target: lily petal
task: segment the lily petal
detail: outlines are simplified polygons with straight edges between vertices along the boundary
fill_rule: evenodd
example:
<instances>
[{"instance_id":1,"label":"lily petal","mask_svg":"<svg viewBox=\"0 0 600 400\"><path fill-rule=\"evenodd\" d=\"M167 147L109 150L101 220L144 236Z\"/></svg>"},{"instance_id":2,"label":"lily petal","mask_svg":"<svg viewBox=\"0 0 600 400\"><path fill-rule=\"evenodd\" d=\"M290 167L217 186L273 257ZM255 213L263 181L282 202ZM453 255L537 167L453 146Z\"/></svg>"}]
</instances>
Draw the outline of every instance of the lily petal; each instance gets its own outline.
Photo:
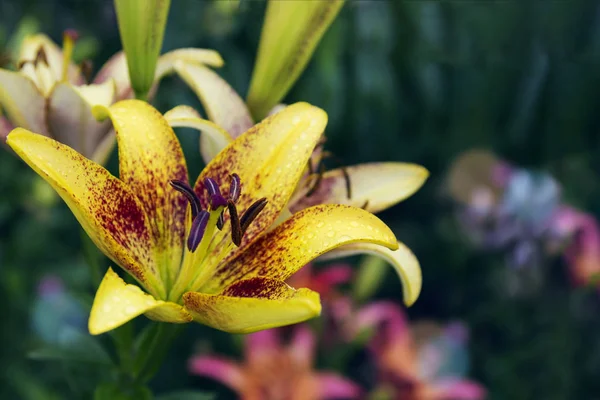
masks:
<instances>
[{"instance_id":1,"label":"lily petal","mask_svg":"<svg viewBox=\"0 0 600 400\"><path fill-rule=\"evenodd\" d=\"M88 86L88 89L77 88L67 83L57 83L48 100L48 124L53 137L60 142L69 146L88 158L92 158L97 147L111 128L110 121L98 122L92 114L92 107L93 103L89 103L82 95L82 90L92 90L102 95L109 104L114 101L114 84L110 81L103 85Z\"/></svg>"},{"instance_id":2,"label":"lily petal","mask_svg":"<svg viewBox=\"0 0 600 400\"><path fill-rule=\"evenodd\" d=\"M464 379L447 378L443 379L437 380L429 384L425 393L430 398L438 400L481 400L486 398L486 391L484 387L474 382Z\"/></svg>"},{"instance_id":3,"label":"lily petal","mask_svg":"<svg viewBox=\"0 0 600 400\"><path fill-rule=\"evenodd\" d=\"M181 61L177 61L174 65L175 70L180 76L196 94L201 102L210 120L223 127L234 139L253 126L253 121L249 113L243 100L227 82L216 73L210 69L204 66Z\"/></svg>"},{"instance_id":4,"label":"lily petal","mask_svg":"<svg viewBox=\"0 0 600 400\"><path fill-rule=\"evenodd\" d=\"M186 127L195 129L201 131L202 135L200 139L200 151L204 161L208 164L212 159L232 141L231 137L223 128L212 122L201 118L199 113L191 107L187 106L178 106L167 112L164 116L171 127Z\"/></svg>"},{"instance_id":5,"label":"lily petal","mask_svg":"<svg viewBox=\"0 0 600 400\"><path fill-rule=\"evenodd\" d=\"M138 316L145 313L151 318L160 321L174 323L182 323L191 322L192 317L183 307L175 303L161 301L144 292L136 285L128 284L109 267L96 293L90 315L88 327L91 334L96 335L109 331L118 327Z\"/></svg>"},{"instance_id":6,"label":"lily petal","mask_svg":"<svg viewBox=\"0 0 600 400\"><path fill-rule=\"evenodd\" d=\"M164 76L175 72L175 65L178 61L193 64L200 64L218 68L223 66L224 62L221 56L217 51L209 49L187 48L182 48L165 53L159 58L156 71L155 81L161 80Z\"/></svg>"},{"instance_id":7,"label":"lily petal","mask_svg":"<svg viewBox=\"0 0 600 400\"><path fill-rule=\"evenodd\" d=\"M211 378L225 385L240 394L246 383L246 378L243 370L238 364L231 360L213 356L198 356L192 358L189 363L188 369L190 373L197 375Z\"/></svg>"},{"instance_id":8,"label":"lily petal","mask_svg":"<svg viewBox=\"0 0 600 400\"><path fill-rule=\"evenodd\" d=\"M146 102L135 100L126 100L116 103L108 108L94 108L95 112L105 111L111 118L118 140L120 177L139 199L150 222L157 252L156 258L162 259L166 269L160 272L163 280L169 284L175 277L180 266L185 228L185 219L187 207L187 200L180 192L173 190L169 183L172 180L188 181L187 168L181 147L173 131L161 114Z\"/></svg>"},{"instance_id":9,"label":"lily petal","mask_svg":"<svg viewBox=\"0 0 600 400\"><path fill-rule=\"evenodd\" d=\"M210 281L201 290L207 292L212 292L237 280L260 276L267 276L281 280L285 280L316 257L340 246L358 242L367 242L377 247L385 246L394 249L398 246L393 232L378 218L362 209L341 205L320 205L299 212L272 231L262 236L250 247L236 258L219 266Z\"/></svg>"},{"instance_id":10,"label":"lily petal","mask_svg":"<svg viewBox=\"0 0 600 400\"><path fill-rule=\"evenodd\" d=\"M116 142L116 137L114 129L110 129L104 136L98 144L95 149L92 155L91 160L101 165L105 165L113 149Z\"/></svg>"},{"instance_id":11,"label":"lily petal","mask_svg":"<svg viewBox=\"0 0 600 400\"><path fill-rule=\"evenodd\" d=\"M12 125L6 117L0 115L0 143L4 143L9 132L15 128Z\"/></svg>"},{"instance_id":12,"label":"lily petal","mask_svg":"<svg viewBox=\"0 0 600 400\"><path fill-rule=\"evenodd\" d=\"M305 196L311 188L311 180L307 180L308 184L296 193L290 203L290 209L294 212L318 204L346 204L358 207L364 207L368 212L376 213L394 205L410 196L420 188L428 177L428 172L425 168L414 164L388 162L390 163L374 163L357 165L345 168L348 175L350 187L350 194L347 187L348 182L342 169L337 169L326 172L323 176L318 188L309 197Z\"/></svg>"},{"instance_id":13,"label":"lily petal","mask_svg":"<svg viewBox=\"0 0 600 400\"><path fill-rule=\"evenodd\" d=\"M191 313L196 321L215 328L232 333L249 333L257 331L301 322L319 315L321 311L321 306L318 293L305 289L294 289L283 282L273 279L261 277L257 277L239 281L228 287L220 294L214 295L196 292L189 292L183 295L184 305Z\"/></svg>"},{"instance_id":14,"label":"lily petal","mask_svg":"<svg viewBox=\"0 0 600 400\"><path fill-rule=\"evenodd\" d=\"M43 34L37 34L26 37L23 41L20 50L19 58L18 62L34 61L40 49L44 51L49 68L55 81L61 81L63 70L63 54L60 48L47 36ZM78 67L70 61L67 76L67 81L73 84L82 84L84 80Z\"/></svg>"},{"instance_id":15,"label":"lily petal","mask_svg":"<svg viewBox=\"0 0 600 400\"><path fill-rule=\"evenodd\" d=\"M358 385L346 378L336 373L318 373L316 377L318 388L318 398L323 400L336 399L352 399L361 398L363 391Z\"/></svg>"},{"instance_id":16,"label":"lily petal","mask_svg":"<svg viewBox=\"0 0 600 400\"><path fill-rule=\"evenodd\" d=\"M327 117L323 110L305 103L297 103L258 124L230 144L211 161L202 172L195 185L194 189L200 197L204 197L204 179L210 177L221 185L227 185L230 179L229 174L236 173L241 177L242 193L237 203L238 210L245 210L254 202L264 196L268 202L266 206L248 228L239 247L230 253L229 259L242 252L262 233L272 225L286 205L301 176L310 155L326 125ZM223 243L230 231L230 224L226 224L219 238L215 238L215 243ZM213 267L221 260L213 254L209 256L204 265ZM209 268L204 268L210 274Z\"/></svg>"},{"instance_id":17,"label":"lily petal","mask_svg":"<svg viewBox=\"0 0 600 400\"><path fill-rule=\"evenodd\" d=\"M412 305L417 299L420 293L422 286L422 275L420 265L417 259L409 248L402 243L398 241L398 249L393 251L380 246L373 245L369 243L356 243L344 246L332 251L321 257L321 259L326 260L335 259L360 254L370 254L381 257L388 261L394 268L398 274L402 282L404 303L408 306Z\"/></svg>"},{"instance_id":18,"label":"lily petal","mask_svg":"<svg viewBox=\"0 0 600 400\"><path fill-rule=\"evenodd\" d=\"M133 92L129 78L127 62L124 52L121 51L115 54L104 64L95 77L93 83L96 84L101 84L111 79L115 82L116 90L116 96L117 100L121 100L133 97Z\"/></svg>"},{"instance_id":19,"label":"lily petal","mask_svg":"<svg viewBox=\"0 0 600 400\"><path fill-rule=\"evenodd\" d=\"M203 64L215 67L222 67L223 61L218 52L211 50L203 49L187 48L176 50L163 54L158 60L155 76L155 87L165 75L171 74L174 70L174 66L177 61L183 61L189 63L196 63ZM121 51L113 55L102 67L94 79L94 83L102 83L110 79L114 79L117 89L117 99L121 100L133 97L133 92L130 82L127 61L125 54ZM156 87L150 90L152 94L156 89Z\"/></svg>"},{"instance_id":20,"label":"lily petal","mask_svg":"<svg viewBox=\"0 0 600 400\"><path fill-rule=\"evenodd\" d=\"M22 127L46 136L50 135L45 122L46 116L45 99L36 86L34 82L25 76L16 72L0 69L0 104L11 122L16 126Z\"/></svg>"},{"instance_id":21,"label":"lily petal","mask_svg":"<svg viewBox=\"0 0 600 400\"><path fill-rule=\"evenodd\" d=\"M87 159L67 146L53 140L18 127L8 135L7 144L33 169L53 187L66 203L91 239L105 254L128 272L154 295L165 294L163 285L158 278L158 270L152 256L151 228L140 202L129 190L123 182L113 176L101 166Z\"/></svg>"},{"instance_id":22,"label":"lily petal","mask_svg":"<svg viewBox=\"0 0 600 400\"><path fill-rule=\"evenodd\" d=\"M244 347L245 357L248 364L253 365L259 365L269 358L274 357L277 353L282 351L282 347L280 338L277 329L269 329L246 335Z\"/></svg>"},{"instance_id":23,"label":"lily petal","mask_svg":"<svg viewBox=\"0 0 600 400\"><path fill-rule=\"evenodd\" d=\"M314 334L306 324L300 324L295 327L288 349L288 351L295 364L302 368L309 369L312 367L314 359L316 347L316 339Z\"/></svg>"}]
</instances>

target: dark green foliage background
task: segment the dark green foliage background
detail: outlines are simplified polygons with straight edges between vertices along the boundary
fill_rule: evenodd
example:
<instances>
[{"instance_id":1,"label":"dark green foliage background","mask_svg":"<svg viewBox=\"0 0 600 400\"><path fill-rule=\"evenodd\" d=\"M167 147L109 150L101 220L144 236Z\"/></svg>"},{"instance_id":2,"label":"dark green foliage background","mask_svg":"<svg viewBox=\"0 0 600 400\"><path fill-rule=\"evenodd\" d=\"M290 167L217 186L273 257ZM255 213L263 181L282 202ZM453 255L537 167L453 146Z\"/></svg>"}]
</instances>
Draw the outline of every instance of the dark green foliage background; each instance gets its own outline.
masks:
<instances>
[{"instance_id":1,"label":"dark green foliage background","mask_svg":"<svg viewBox=\"0 0 600 400\"><path fill-rule=\"evenodd\" d=\"M592 212L600 212L599 164L600 138L600 3L596 1L369 1L361 3L349 0L286 101L306 100L329 112L328 146L348 164L381 160L413 161L428 167L432 178L415 196L381 215L420 258L425 276L422 297L409 312L410 318L463 319L471 326L472 376L489 388L491 399L600 399L600 302L595 289L572 289L566 267L559 258L544 266L542 283L511 296L506 288L506 269L501 255L473 252L459 233L443 190L444 171L461 151L483 146L522 166L548 169L561 181L567 202ZM29 321L36 282L47 272L59 273L73 290L88 297L93 290L83 258L80 230L65 205L47 209L36 202L31 190L34 174L7 151L0 153L0 398L47 399L69 398L102 374L99 367L74 368L60 363L32 361L24 356L37 345ZM227 65L219 72L241 93L246 93L258 43L265 3L243 0L238 12L227 13L208 0L173 0L163 50L192 46L213 48L222 53ZM58 42L64 28L76 28L83 36L96 38L89 49L97 66L121 47L111 0L0 0L0 28L9 35L23 16L31 16ZM194 386L212 390L218 385L186 375L185 362L198 340L202 347L236 354L239 340L196 325L188 328L153 386L158 392ZM165 80L154 103L162 111L183 103L200 107L190 90L177 77ZM196 132L180 132L193 177L201 168ZM388 279L377 297L401 299L400 286L396 279Z\"/></svg>"}]
</instances>

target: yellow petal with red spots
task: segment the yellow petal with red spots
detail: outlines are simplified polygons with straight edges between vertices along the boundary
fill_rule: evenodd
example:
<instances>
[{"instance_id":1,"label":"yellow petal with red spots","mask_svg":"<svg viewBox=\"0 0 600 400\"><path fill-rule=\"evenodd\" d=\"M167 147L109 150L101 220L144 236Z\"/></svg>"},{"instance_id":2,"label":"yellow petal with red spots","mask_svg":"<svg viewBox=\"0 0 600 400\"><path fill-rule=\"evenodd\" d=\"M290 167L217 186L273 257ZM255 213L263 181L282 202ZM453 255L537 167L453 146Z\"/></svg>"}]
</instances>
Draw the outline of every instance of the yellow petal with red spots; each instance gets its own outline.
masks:
<instances>
[{"instance_id":1,"label":"yellow petal with red spots","mask_svg":"<svg viewBox=\"0 0 600 400\"><path fill-rule=\"evenodd\" d=\"M427 170L421 166L414 164L394 162L362 164L329 171L324 174L317 188L308 197L307 194L312 187L312 182L316 178L308 179L306 185L296 193L290 201L290 209L295 212L307 207L319 204L345 204L363 208L370 212L375 213L390 207L411 196L422 186L429 174Z\"/></svg>"},{"instance_id":2,"label":"yellow petal with red spots","mask_svg":"<svg viewBox=\"0 0 600 400\"><path fill-rule=\"evenodd\" d=\"M161 301L144 292L136 285L128 284L113 271L110 267L102 281L96 293L89 320L88 327L91 334L96 335L115 329L136 317L144 313L149 317L155 320L172 323L186 323L192 320L191 315L181 306L175 303Z\"/></svg>"},{"instance_id":3,"label":"yellow petal with red spots","mask_svg":"<svg viewBox=\"0 0 600 400\"><path fill-rule=\"evenodd\" d=\"M142 204L123 182L113 176L101 166L87 159L69 147L53 140L18 127L7 136L7 144L33 169L52 186L63 199L92 240L101 251L132 275L151 293L158 296L165 296L165 289L160 279L153 246L151 226L144 212Z\"/></svg>"},{"instance_id":4,"label":"yellow petal with red spots","mask_svg":"<svg viewBox=\"0 0 600 400\"><path fill-rule=\"evenodd\" d=\"M95 107L94 112L98 114L105 113L111 118L116 133L119 153L120 179L126 183L142 204L150 222L157 252L156 257L161 260L161 276L167 287L174 280L180 266L185 230L185 221L187 202L184 196L170 186L169 181L174 180L188 181L187 169L183 153L178 140L165 118L155 109L147 103L139 100L124 100L107 108Z\"/></svg>"},{"instance_id":5,"label":"yellow petal with red spots","mask_svg":"<svg viewBox=\"0 0 600 400\"><path fill-rule=\"evenodd\" d=\"M264 120L235 140L214 158L202 172L195 186L195 192L204 197L204 178L212 178L222 186L228 187L231 173L237 173L241 180L241 196L236 204L239 211L244 212L252 203L261 198L266 198L267 205L249 227L240 246L232 251L229 258L244 251L257 237L272 225L286 206L327 123L327 115L323 110L305 103L297 103ZM213 241L222 247L229 243L230 224L226 223L224 228ZM213 254L205 261L205 266L214 267L219 260Z\"/></svg>"},{"instance_id":6,"label":"yellow petal with red spots","mask_svg":"<svg viewBox=\"0 0 600 400\"><path fill-rule=\"evenodd\" d=\"M326 254L321 258L326 260L361 254L369 254L383 258L391 264L398 274L402 282L404 303L408 306L412 305L418 298L422 288L422 274L419 262L410 249L402 243L398 241L398 250L392 250L379 246L368 243L356 243L340 247Z\"/></svg>"},{"instance_id":7,"label":"yellow petal with red spots","mask_svg":"<svg viewBox=\"0 0 600 400\"><path fill-rule=\"evenodd\" d=\"M320 315L321 309L319 294L308 289L294 289L285 283L274 279L259 277L239 281L225 289L222 293L216 295L194 292L187 292L183 297L185 306L197 322L231 333L248 333L301 322Z\"/></svg>"},{"instance_id":8,"label":"yellow petal with red spots","mask_svg":"<svg viewBox=\"0 0 600 400\"><path fill-rule=\"evenodd\" d=\"M337 247L358 242L366 242L395 249L397 248L397 241L392 231L378 218L372 214L359 208L341 205L320 205L299 212L270 232L262 236L244 252L234 259L219 266L211 278L200 290L213 293L233 282L257 276L264 276L284 281L301 268L315 258Z\"/></svg>"}]
</instances>

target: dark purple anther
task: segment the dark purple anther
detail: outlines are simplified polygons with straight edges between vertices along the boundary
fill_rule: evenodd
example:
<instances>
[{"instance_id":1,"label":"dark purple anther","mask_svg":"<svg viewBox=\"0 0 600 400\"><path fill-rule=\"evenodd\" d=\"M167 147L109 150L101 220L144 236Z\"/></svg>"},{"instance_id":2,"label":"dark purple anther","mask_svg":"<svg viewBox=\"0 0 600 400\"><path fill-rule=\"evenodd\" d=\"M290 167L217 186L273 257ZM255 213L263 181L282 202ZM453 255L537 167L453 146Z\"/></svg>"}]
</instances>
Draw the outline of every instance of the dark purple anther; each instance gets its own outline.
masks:
<instances>
[{"instance_id":1,"label":"dark purple anther","mask_svg":"<svg viewBox=\"0 0 600 400\"><path fill-rule=\"evenodd\" d=\"M212 210L216 210L219 207L223 207L227 205L227 202L221 193L219 186L214 179L210 178L206 178L204 181L205 186L209 196L209 201Z\"/></svg>"},{"instance_id":2,"label":"dark purple anther","mask_svg":"<svg viewBox=\"0 0 600 400\"><path fill-rule=\"evenodd\" d=\"M210 215L209 211L201 210L196 218L193 220L187 242L188 251L193 252L196 250L203 238Z\"/></svg>"},{"instance_id":3,"label":"dark purple anther","mask_svg":"<svg viewBox=\"0 0 600 400\"><path fill-rule=\"evenodd\" d=\"M240 196L241 190L241 181L239 175L235 173L234 172L231 176L231 182L229 190L229 200L230 200L235 203L237 202Z\"/></svg>"},{"instance_id":4,"label":"dark purple anther","mask_svg":"<svg viewBox=\"0 0 600 400\"><path fill-rule=\"evenodd\" d=\"M239 247L240 246L243 234L241 227L240 222L235 204L230 200L227 205L229 211L230 219L232 234L232 240L235 245Z\"/></svg>"},{"instance_id":5,"label":"dark purple anther","mask_svg":"<svg viewBox=\"0 0 600 400\"><path fill-rule=\"evenodd\" d=\"M218 220L217 221L217 228L220 230L222 230L224 226L225 221L224 220L224 209L219 216Z\"/></svg>"},{"instance_id":6,"label":"dark purple anther","mask_svg":"<svg viewBox=\"0 0 600 400\"><path fill-rule=\"evenodd\" d=\"M265 198L261 198L255 202L250 206L248 208L244 213L240 219L240 223L242 234L243 235L246 231L249 226L255 219L258 215L264 208L268 202Z\"/></svg>"},{"instance_id":7,"label":"dark purple anther","mask_svg":"<svg viewBox=\"0 0 600 400\"><path fill-rule=\"evenodd\" d=\"M193 222L196 218L201 209L201 204L199 199L191 187L185 182L177 180L171 180L170 182L171 186L186 196L191 206L192 216L192 220Z\"/></svg>"}]
</instances>

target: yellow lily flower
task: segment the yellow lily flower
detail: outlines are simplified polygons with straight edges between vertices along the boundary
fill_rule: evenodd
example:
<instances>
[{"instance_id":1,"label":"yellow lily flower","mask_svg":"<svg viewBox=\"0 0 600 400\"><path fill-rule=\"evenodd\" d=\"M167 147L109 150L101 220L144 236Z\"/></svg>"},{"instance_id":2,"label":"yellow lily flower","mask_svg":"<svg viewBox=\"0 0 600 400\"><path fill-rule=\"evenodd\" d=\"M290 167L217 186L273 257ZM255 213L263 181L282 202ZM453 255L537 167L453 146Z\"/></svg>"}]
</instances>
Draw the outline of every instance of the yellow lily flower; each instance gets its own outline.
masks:
<instances>
[{"instance_id":1,"label":"yellow lily flower","mask_svg":"<svg viewBox=\"0 0 600 400\"><path fill-rule=\"evenodd\" d=\"M298 212L276 227L274 223L287 204L326 125L327 116L323 110L305 103L295 104L266 119L227 145L202 171L193 188L189 187L186 164L179 142L166 119L147 103L135 100L125 100L108 107L95 107L96 116L110 118L116 131L120 165L120 180L101 166L55 140L18 128L8 135L7 144L59 193L95 244L110 258L134 278L138 285L127 283L109 268L96 294L88 327L92 334L99 334L115 328L142 314L154 320L175 323L195 321L229 332L245 333L299 322L319 315L321 308L318 294L308 289L295 289L284 283L290 276L313 259L335 248L362 242L393 251L399 247L393 233L381 220L363 209L345 205L317 205ZM403 281L413 302L420 288L420 281Z\"/></svg>"},{"instance_id":2,"label":"yellow lily flower","mask_svg":"<svg viewBox=\"0 0 600 400\"><path fill-rule=\"evenodd\" d=\"M278 222L282 222L294 213L319 204L342 204L362 208L375 214L394 205L411 196L424 184L429 174L425 168L415 164L399 162L368 163L330 170L325 172L319 171L320 160L323 156L321 137L308 162L309 167L303 173ZM201 65L194 65L184 62L176 62L174 68L195 91L208 115L210 120L203 119L193 108L186 106L178 106L166 113L165 117L172 127L187 127L196 129L202 132L200 139L200 151L205 162L209 163L219 152L253 124L249 111L244 102L231 86L215 72ZM412 283L404 286L404 300L407 305L411 305L419 295L422 278L418 261L411 251L402 243L398 243L399 251L391 251L381 246L374 246L368 243L356 243L333 250L325 258L329 259L358 254L368 254L383 258L392 265L403 280ZM269 115L275 115L285 106L279 106Z\"/></svg>"},{"instance_id":3,"label":"yellow lily flower","mask_svg":"<svg viewBox=\"0 0 600 400\"><path fill-rule=\"evenodd\" d=\"M93 116L91 110L96 105L108 106L119 100L132 97L132 91L129 79L125 55L121 52L112 57L101 69L91 84L87 84L82 69L74 64L71 59L76 37L74 32L66 31L62 50L44 34L38 34L26 37L22 44L18 61L19 71L0 69L0 108L3 108L8 120L12 126L24 128L55 139L68 145L87 157L101 163L105 161L113 147L115 138L109 121L99 122ZM221 66L223 62L219 54L211 50L197 49L180 49L165 54L159 58L155 78L155 84L164 76L173 71L173 63L177 60L214 66ZM8 131L0 126L0 139L4 140Z\"/></svg>"}]
</instances>

